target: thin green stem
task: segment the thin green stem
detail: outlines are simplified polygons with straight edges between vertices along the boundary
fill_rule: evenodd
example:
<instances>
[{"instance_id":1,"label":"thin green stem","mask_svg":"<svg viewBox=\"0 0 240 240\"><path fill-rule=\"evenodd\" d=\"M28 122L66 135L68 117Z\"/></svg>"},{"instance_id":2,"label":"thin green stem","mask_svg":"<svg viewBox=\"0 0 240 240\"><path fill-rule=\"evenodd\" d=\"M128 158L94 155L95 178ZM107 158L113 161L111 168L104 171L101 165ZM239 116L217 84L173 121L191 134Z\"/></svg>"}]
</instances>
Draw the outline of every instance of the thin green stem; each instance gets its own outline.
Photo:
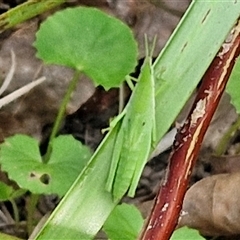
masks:
<instances>
[{"instance_id":1,"label":"thin green stem","mask_svg":"<svg viewBox=\"0 0 240 240\"><path fill-rule=\"evenodd\" d=\"M226 152L229 142L235 133L240 127L240 115L237 120L228 130L224 135L218 144L216 148L215 153L216 156L220 156L224 154Z\"/></svg>"},{"instance_id":2,"label":"thin green stem","mask_svg":"<svg viewBox=\"0 0 240 240\"><path fill-rule=\"evenodd\" d=\"M69 102L72 93L75 89L78 82L79 78L81 72L77 70L76 71L69 85L65 95L62 101L58 114L54 123L54 124L51 135L50 136L49 142L46 154L43 159L43 162L46 163L49 161L52 150L52 144L53 140L58 132L62 122L64 116L66 111L66 107Z\"/></svg>"},{"instance_id":3,"label":"thin green stem","mask_svg":"<svg viewBox=\"0 0 240 240\"><path fill-rule=\"evenodd\" d=\"M19 213L18 208L15 201L13 200L15 199L9 199L9 200L12 205L14 218L17 228L18 228L20 222L19 217Z\"/></svg>"},{"instance_id":4,"label":"thin green stem","mask_svg":"<svg viewBox=\"0 0 240 240\"><path fill-rule=\"evenodd\" d=\"M36 206L39 199L39 195L33 194L31 193L30 197L30 201L27 204L27 230L29 237L32 232L34 225L33 218L34 220L34 214L36 210Z\"/></svg>"},{"instance_id":5,"label":"thin green stem","mask_svg":"<svg viewBox=\"0 0 240 240\"><path fill-rule=\"evenodd\" d=\"M119 90L119 106L118 111L119 115L123 110L124 106L124 86L125 85L121 84Z\"/></svg>"}]
</instances>

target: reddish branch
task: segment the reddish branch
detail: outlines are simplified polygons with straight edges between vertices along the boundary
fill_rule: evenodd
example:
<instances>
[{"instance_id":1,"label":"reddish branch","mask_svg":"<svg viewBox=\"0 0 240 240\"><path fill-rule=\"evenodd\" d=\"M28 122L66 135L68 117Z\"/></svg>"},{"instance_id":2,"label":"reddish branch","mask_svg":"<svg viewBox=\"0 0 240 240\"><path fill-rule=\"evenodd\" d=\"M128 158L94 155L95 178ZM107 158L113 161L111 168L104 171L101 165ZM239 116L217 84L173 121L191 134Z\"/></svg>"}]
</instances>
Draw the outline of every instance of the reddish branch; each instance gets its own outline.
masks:
<instances>
[{"instance_id":1,"label":"reddish branch","mask_svg":"<svg viewBox=\"0 0 240 240\"><path fill-rule=\"evenodd\" d=\"M183 126L179 129L174 142L169 164L165 178L157 196L155 202L153 209L140 239L145 240L168 240L177 224L178 219L181 209L183 200L188 184L191 172L194 165L205 133L210 123L212 117L216 109L236 59L240 52L240 45L239 24L231 33L231 39L224 43L220 51L213 61L203 78L201 86L199 90L191 111Z\"/></svg>"}]
</instances>

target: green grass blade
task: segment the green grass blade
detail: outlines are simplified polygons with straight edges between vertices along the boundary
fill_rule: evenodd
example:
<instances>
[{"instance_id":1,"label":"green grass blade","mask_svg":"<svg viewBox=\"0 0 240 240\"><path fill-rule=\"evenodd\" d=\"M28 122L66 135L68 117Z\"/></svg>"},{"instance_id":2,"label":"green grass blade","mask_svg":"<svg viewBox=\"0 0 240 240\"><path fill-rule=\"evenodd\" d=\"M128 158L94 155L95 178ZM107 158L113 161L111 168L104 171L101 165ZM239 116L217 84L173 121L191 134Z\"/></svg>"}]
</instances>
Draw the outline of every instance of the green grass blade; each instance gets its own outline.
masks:
<instances>
[{"instance_id":1,"label":"green grass blade","mask_svg":"<svg viewBox=\"0 0 240 240\"><path fill-rule=\"evenodd\" d=\"M120 125L116 125L110 133L108 134L95 153L90 163L77 180L51 216L42 232L35 239L80 239L91 239L102 226L107 217L114 208L117 203L113 203L111 194L105 190L108 173L111 161L111 152L114 146L116 134Z\"/></svg>"},{"instance_id":2,"label":"green grass blade","mask_svg":"<svg viewBox=\"0 0 240 240\"><path fill-rule=\"evenodd\" d=\"M240 114L240 97L239 93L240 85L240 59L239 57L236 61L235 65L232 72L230 76L229 82L228 82L226 90L231 97L231 102L235 108L237 113Z\"/></svg>"},{"instance_id":3,"label":"green grass blade","mask_svg":"<svg viewBox=\"0 0 240 240\"><path fill-rule=\"evenodd\" d=\"M3 13L0 17L0 33L7 29L8 29L16 25L25 21L57 6L62 4L63 3L67 1L65 0L30 0L16 7L11 9L5 13Z\"/></svg>"},{"instance_id":4,"label":"green grass blade","mask_svg":"<svg viewBox=\"0 0 240 240\"><path fill-rule=\"evenodd\" d=\"M240 10L240 2L235 0L221 1L193 1L190 8L164 50L159 57L155 64L156 77L158 78L156 89L157 93L156 98L156 109L157 141L161 138L167 130L203 75L233 25L239 16ZM115 205L112 201L112 195L105 191L105 182L107 178L116 131L113 130L92 159L92 161L85 171L77 180L68 193L61 202L39 234L35 239L39 240L48 239L92 239L99 230L111 212Z\"/></svg>"},{"instance_id":5,"label":"green grass blade","mask_svg":"<svg viewBox=\"0 0 240 240\"><path fill-rule=\"evenodd\" d=\"M190 6L187 12L187 17L183 18L164 49L160 54L154 65L156 81L156 116L157 140L161 139L165 133L190 96L203 75L233 26L240 15L240 2L234 0L224 1L212 0L214 1L199 0Z\"/></svg>"}]
</instances>

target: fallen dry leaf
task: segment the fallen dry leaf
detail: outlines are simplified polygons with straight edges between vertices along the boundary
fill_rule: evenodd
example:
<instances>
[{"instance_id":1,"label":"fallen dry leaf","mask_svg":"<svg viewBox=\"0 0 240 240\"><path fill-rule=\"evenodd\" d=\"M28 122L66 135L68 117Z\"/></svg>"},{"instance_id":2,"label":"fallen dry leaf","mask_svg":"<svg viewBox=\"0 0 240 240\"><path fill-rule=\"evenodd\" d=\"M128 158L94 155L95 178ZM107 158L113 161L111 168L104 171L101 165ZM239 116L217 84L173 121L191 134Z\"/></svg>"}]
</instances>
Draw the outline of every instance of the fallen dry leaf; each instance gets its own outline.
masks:
<instances>
[{"instance_id":1,"label":"fallen dry leaf","mask_svg":"<svg viewBox=\"0 0 240 240\"><path fill-rule=\"evenodd\" d=\"M182 211L179 221L178 227L187 226L199 230L202 235L207 236L227 236L240 234L240 207L239 203L240 195L240 191L238 190L240 181L240 171L235 173L219 174L204 178L192 186L187 192L184 199Z\"/></svg>"}]
</instances>

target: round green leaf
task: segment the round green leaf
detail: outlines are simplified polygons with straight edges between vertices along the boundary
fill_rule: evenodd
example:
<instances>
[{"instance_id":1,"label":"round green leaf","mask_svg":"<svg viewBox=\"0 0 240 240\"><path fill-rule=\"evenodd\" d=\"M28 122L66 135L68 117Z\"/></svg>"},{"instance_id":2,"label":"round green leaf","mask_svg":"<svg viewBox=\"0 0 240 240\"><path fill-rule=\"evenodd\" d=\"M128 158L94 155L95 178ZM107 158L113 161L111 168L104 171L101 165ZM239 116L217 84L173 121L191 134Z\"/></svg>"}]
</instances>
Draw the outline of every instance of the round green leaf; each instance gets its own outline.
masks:
<instances>
[{"instance_id":1,"label":"round green leaf","mask_svg":"<svg viewBox=\"0 0 240 240\"><path fill-rule=\"evenodd\" d=\"M22 240L20 238L14 237L14 236L2 233L0 233L0 239L5 240Z\"/></svg>"},{"instance_id":2,"label":"round green leaf","mask_svg":"<svg viewBox=\"0 0 240 240\"><path fill-rule=\"evenodd\" d=\"M37 56L47 63L67 66L83 72L94 81L96 85L101 85L107 89L119 86L124 79L124 77L133 71L136 64L137 54L137 45L132 33L128 26L123 23L119 20L108 15L98 9L85 7L78 7L66 9L55 14L47 19L41 26L37 33L34 45L37 49Z\"/></svg>"},{"instance_id":3,"label":"round green leaf","mask_svg":"<svg viewBox=\"0 0 240 240\"><path fill-rule=\"evenodd\" d=\"M197 230L188 228L187 227L183 227L183 228L178 229L175 231L174 232L170 240L180 240L184 239L189 240L195 239L193 240L204 240L204 238L200 236L199 232Z\"/></svg>"},{"instance_id":4,"label":"round green leaf","mask_svg":"<svg viewBox=\"0 0 240 240\"><path fill-rule=\"evenodd\" d=\"M0 161L2 170L7 172L10 179L16 181L21 188L27 189L36 194L50 194L54 193L61 196L65 194L86 164L90 157L90 153L89 149L76 140L71 136L60 136L54 139L52 153L49 161L47 164L42 162L42 159L40 154L37 140L24 135L15 135L15 136L7 138L1 147L1 152Z\"/></svg>"},{"instance_id":5,"label":"round green leaf","mask_svg":"<svg viewBox=\"0 0 240 240\"><path fill-rule=\"evenodd\" d=\"M143 221L144 221L139 210L133 205L131 205L123 203L124 204L118 205L117 205L108 218L104 224L103 229L106 234L107 234L108 238L112 240L116 240L121 239L124 235L124 240L130 240L137 239L137 237L143 225Z\"/></svg>"},{"instance_id":6,"label":"round green leaf","mask_svg":"<svg viewBox=\"0 0 240 240\"><path fill-rule=\"evenodd\" d=\"M14 189L10 186L9 186L2 182L0 182L0 201L6 201L10 199L11 199L12 194L14 191Z\"/></svg>"},{"instance_id":7,"label":"round green leaf","mask_svg":"<svg viewBox=\"0 0 240 240\"><path fill-rule=\"evenodd\" d=\"M9 201L9 200L17 198L21 196L26 193L26 190L22 189L18 189L16 190L12 188L14 187L9 186L3 182L0 182L0 201Z\"/></svg>"}]
</instances>

